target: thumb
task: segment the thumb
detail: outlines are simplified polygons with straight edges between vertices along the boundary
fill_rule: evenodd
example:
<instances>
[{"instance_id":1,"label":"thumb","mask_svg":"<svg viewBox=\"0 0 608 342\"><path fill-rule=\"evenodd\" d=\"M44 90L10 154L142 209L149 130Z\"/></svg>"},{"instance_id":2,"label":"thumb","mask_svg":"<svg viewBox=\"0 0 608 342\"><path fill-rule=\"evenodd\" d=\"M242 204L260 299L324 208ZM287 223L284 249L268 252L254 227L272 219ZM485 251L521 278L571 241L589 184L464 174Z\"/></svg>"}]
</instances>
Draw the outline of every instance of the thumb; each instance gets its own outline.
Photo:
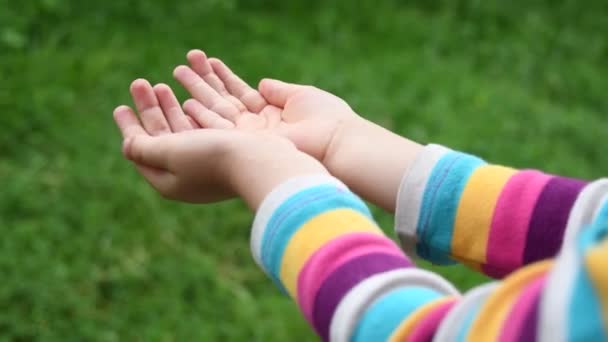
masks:
<instances>
[{"instance_id":1,"label":"thumb","mask_svg":"<svg viewBox=\"0 0 608 342\"><path fill-rule=\"evenodd\" d=\"M136 163L146 166L158 169L167 170L169 166L168 159L169 161L168 141L162 141L164 140L162 136L154 137L143 135L138 135L125 139L123 146L123 152L126 158Z\"/></svg>"},{"instance_id":2,"label":"thumb","mask_svg":"<svg viewBox=\"0 0 608 342\"><path fill-rule=\"evenodd\" d=\"M258 86L260 94L265 98L267 102L275 106L284 107L289 98L296 94L299 91L303 90L306 86L283 82L278 80L270 79L263 79Z\"/></svg>"}]
</instances>

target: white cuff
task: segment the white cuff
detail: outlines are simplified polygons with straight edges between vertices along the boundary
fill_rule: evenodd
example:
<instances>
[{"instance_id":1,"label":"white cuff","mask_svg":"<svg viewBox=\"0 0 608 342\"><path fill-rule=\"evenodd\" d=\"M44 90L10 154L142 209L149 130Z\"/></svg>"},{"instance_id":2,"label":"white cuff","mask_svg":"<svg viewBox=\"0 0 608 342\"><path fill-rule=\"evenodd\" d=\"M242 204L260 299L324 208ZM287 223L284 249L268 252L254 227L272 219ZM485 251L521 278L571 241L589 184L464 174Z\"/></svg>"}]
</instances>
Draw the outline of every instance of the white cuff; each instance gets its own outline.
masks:
<instances>
[{"instance_id":1,"label":"white cuff","mask_svg":"<svg viewBox=\"0 0 608 342\"><path fill-rule=\"evenodd\" d=\"M580 231L588 225L593 223L593 221L602 205L605 201L608 194L608 179L600 179L585 186L578 196L571 210L568 220L563 239L562 247L575 242Z\"/></svg>"},{"instance_id":2,"label":"white cuff","mask_svg":"<svg viewBox=\"0 0 608 342\"><path fill-rule=\"evenodd\" d=\"M347 190L346 186L333 176L326 174L316 174L292 178L279 185L275 188L265 197L257 211L251 231L250 242L251 249L254 259L259 266L266 272L261 259L261 251L264 232L269 221L275 211L288 199L292 196L305 189L320 185L332 185L342 189Z\"/></svg>"},{"instance_id":3,"label":"white cuff","mask_svg":"<svg viewBox=\"0 0 608 342\"><path fill-rule=\"evenodd\" d=\"M475 288L466 293L463 297L448 313L441 322L435 335L432 341L458 341L458 337L464 326L464 324L470 317L471 310L479 310L480 306L484 303L488 296L499 286L499 282L492 282Z\"/></svg>"},{"instance_id":4,"label":"white cuff","mask_svg":"<svg viewBox=\"0 0 608 342\"><path fill-rule=\"evenodd\" d=\"M430 144L423 148L405 173L400 185L398 193L395 214L395 231L400 240L403 250L410 256L415 256L417 238L416 231L425 189L428 181L435 166L441 158L452 150L440 145Z\"/></svg>"}]
</instances>

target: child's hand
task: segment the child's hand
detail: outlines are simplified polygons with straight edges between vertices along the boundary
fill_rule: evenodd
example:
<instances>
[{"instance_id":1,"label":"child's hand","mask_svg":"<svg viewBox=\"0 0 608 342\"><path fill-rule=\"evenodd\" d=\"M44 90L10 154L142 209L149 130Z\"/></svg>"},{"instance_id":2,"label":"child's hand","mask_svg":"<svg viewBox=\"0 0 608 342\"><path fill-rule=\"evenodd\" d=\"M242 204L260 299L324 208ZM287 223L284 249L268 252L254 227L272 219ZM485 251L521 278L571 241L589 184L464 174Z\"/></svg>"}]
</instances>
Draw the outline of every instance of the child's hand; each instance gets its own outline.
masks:
<instances>
[{"instance_id":1,"label":"child's hand","mask_svg":"<svg viewBox=\"0 0 608 342\"><path fill-rule=\"evenodd\" d=\"M330 147L337 143L336 138L342 127L358 119L353 110L341 99L327 92L313 87L286 83L280 81L267 79L260 81L259 91L250 87L236 75L222 62L214 58L208 59L201 50L192 50L187 56L191 67L180 66L175 69L174 76L190 93L194 99L186 101L183 107L186 113L193 118L201 125L214 128L238 128L247 130L258 129L268 130L288 138L302 151L325 163L330 157Z\"/></svg>"},{"instance_id":2,"label":"child's hand","mask_svg":"<svg viewBox=\"0 0 608 342\"><path fill-rule=\"evenodd\" d=\"M254 209L269 191L280 183L292 177L304 174L327 172L315 159L299 152L291 142L274 134L261 131L253 132L233 130L201 129L184 115L170 88L165 85L158 85L153 88L146 80L136 80L131 87L131 92L139 114L139 119L132 109L126 106L116 108L114 118L123 135L123 152L127 158L133 161L141 173L154 188L165 197L182 201L199 203L212 202L238 195L242 196Z\"/></svg>"},{"instance_id":3,"label":"child's hand","mask_svg":"<svg viewBox=\"0 0 608 342\"><path fill-rule=\"evenodd\" d=\"M399 184L405 171L419 150L421 145L397 135L360 117L341 99L329 93L313 87L286 83L281 81L265 79L260 82L259 91L251 88L218 59L208 59L202 51L195 50L187 54L191 67L180 66L175 69L174 76L190 93L194 99L183 104L184 111L202 126L214 128L238 128L247 130L264 129L288 138L302 151L316 158L335 176L341 179L353 190L374 203L390 211L394 210Z\"/></svg>"}]
</instances>

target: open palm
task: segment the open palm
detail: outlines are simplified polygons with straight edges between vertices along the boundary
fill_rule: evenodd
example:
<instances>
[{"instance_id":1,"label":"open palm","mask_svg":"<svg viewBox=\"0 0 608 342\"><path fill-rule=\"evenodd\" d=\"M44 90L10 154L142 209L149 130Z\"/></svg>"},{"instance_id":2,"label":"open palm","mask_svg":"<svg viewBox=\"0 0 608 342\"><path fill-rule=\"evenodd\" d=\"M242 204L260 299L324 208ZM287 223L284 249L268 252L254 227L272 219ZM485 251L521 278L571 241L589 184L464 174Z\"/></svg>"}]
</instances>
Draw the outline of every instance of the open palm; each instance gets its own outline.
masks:
<instances>
[{"instance_id":1,"label":"open palm","mask_svg":"<svg viewBox=\"0 0 608 342\"><path fill-rule=\"evenodd\" d=\"M343 124L357 117L350 107L341 99L329 93L311 86L297 85L269 79L262 80L259 85L259 91L252 88L234 73L219 59L209 58L200 50L192 50L187 55L190 66L178 66L174 71L174 76L193 97L182 105L185 112L202 128L257 130L268 130L288 138L302 151L320 160L324 159L335 135Z\"/></svg>"}]
</instances>

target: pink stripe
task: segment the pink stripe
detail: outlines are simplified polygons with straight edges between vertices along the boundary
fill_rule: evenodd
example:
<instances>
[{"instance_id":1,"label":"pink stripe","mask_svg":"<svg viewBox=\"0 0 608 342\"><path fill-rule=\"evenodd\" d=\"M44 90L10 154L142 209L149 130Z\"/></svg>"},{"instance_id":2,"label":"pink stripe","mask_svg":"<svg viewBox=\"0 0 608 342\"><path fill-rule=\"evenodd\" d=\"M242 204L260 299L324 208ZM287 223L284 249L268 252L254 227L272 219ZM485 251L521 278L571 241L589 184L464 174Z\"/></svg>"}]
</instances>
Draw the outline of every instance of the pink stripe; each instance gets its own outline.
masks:
<instances>
[{"instance_id":1,"label":"pink stripe","mask_svg":"<svg viewBox=\"0 0 608 342\"><path fill-rule=\"evenodd\" d=\"M546 276L544 273L543 275L529 283L523 290L511 310L503 324L503 325L500 335L499 341L516 341L519 339L519 335L530 310L532 310L535 302L544 287Z\"/></svg>"},{"instance_id":2,"label":"pink stripe","mask_svg":"<svg viewBox=\"0 0 608 342\"><path fill-rule=\"evenodd\" d=\"M306 319L312 324L313 320L313 306L317 292L327 277L342 265L356 257L372 253L382 253L391 255L404 256L403 252L399 248L393 241L381 235L366 233L351 233L353 234L344 235L329 242L323 246L311 256L302 269L298 277L298 302L303 312Z\"/></svg>"},{"instance_id":3,"label":"pink stripe","mask_svg":"<svg viewBox=\"0 0 608 342\"><path fill-rule=\"evenodd\" d=\"M454 305L456 303L456 299L446 302L438 306L426 315L423 319L419 321L410 335L406 337L406 341L417 342L430 342L438 328L439 325L445 316Z\"/></svg>"},{"instance_id":4,"label":"pink stripe","mask_svg":"<svg viewBox=\"0 0 608 342\"><path fill-rule=\"evenodd\" d=\"M553 176L533 170L525 170L517 173L510 178L499 197L494 213L487 249L486 265L483 269L484 273L494 277L501 278L522 265L529 224L537 201L545 186Z\"/></svg>"}]
</instances>

